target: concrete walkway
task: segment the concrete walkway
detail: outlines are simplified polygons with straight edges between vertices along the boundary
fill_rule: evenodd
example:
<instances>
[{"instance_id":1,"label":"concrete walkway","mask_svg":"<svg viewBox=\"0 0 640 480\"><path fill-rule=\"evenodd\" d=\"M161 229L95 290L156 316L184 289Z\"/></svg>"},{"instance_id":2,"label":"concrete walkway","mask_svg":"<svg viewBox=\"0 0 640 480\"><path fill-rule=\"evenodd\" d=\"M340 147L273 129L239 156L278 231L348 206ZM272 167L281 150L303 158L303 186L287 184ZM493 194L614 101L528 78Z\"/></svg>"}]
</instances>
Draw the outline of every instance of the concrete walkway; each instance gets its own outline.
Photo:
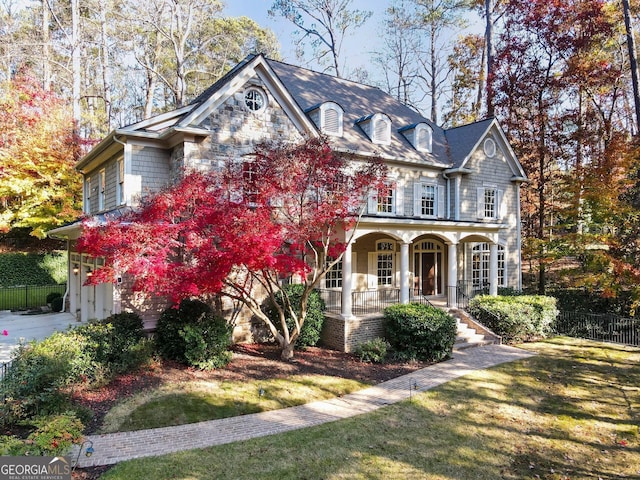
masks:
<instances>
[{"instance_id":1,"label":"concrete walkway","mask_svg":"<svg viewBox=\"0 0 640 480\"><path fill-rule=\"evenodd\" d=\"M370 412L387 405L408 399L411 394L425 391L474 371L488 368L500 364L530 357L533 353L503 345L490 345L462 350L455 350L452 359L342 397L284 409L192 424L129 432L89 436L85 439L93 442L94 454L90 457L85 456L86 442L78 462L78 468L113 464L130 459L162 455L180 451L208 447L305 428ZM71 457L74 462L79 453L77 445Z\"/></svg>"},{"instance_id":2,"label":"concrete walkway","mask_svg":"<svg viewBox=\"0 0 640 480\"><path fill-rule=\"evenodd\" d=\"M11 354L21 341L27 342L31 340L41 340L47 337L56 331L64 331L71 325L79 325L72 314L64 312L56 313L47 313L32 315L10 312L12 311L0 311L0 334L6 329L8 336L0 335L0 364L11 360Z\"/></svg>"}]
</instances>

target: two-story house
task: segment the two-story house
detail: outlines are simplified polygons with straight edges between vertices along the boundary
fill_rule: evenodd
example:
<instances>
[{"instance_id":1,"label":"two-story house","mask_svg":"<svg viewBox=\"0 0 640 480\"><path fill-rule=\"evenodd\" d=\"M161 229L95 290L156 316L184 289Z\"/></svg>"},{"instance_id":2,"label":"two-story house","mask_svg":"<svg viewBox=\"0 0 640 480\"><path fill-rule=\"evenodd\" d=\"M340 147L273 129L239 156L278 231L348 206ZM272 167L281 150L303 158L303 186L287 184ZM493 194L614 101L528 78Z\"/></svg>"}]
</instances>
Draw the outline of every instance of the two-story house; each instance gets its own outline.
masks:
<instances>
[{"instance_id":1,"label":"two-story house","mask_svg":"<svg viewBox=\"0 0 640 480\"><path fill-rule=\"evenodd\" d=\"M224 162L235 161L252 152L255 143L269 139L295 142L320 134L328 135L335 149L353 154L361 161L378 155L389 165L388 187L383 194L372 197L342 260L325 279L323 293L328 303L332 346L349 350L354 344L349 335L372 314L391 302L406 302L416 298L435 298L454 304L471 289L486 288L495 295L499 286L521 288L521 264L519 188L527 178L495 118L445 130L377 88L311 71L255 55L250 56L185 107L113 131L76 165L84 177L84 213L97 218L135 204L143 196L174 181L187 168L214 168ZM117 278L112 285L82 286L100 262L75 253L74 242L82 232L80 223L56 229L49 235L69 240L70 255L68 300L70 312L76 312L80 319L103 318L122 310L137 310L150 325L165 306L162 299L148 299L130 291L126 278Z\"/></svg>"}]
</instances>

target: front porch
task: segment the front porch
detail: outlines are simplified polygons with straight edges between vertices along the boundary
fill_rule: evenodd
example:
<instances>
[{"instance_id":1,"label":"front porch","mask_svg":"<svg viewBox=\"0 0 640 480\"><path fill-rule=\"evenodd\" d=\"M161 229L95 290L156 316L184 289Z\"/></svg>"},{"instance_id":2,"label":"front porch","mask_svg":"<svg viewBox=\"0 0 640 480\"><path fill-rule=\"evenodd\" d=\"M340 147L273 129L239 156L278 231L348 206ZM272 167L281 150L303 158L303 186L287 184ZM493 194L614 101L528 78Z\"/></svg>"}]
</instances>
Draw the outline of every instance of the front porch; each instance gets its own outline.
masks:
<instances>
[{"instance_id":1,"label":"front porch","mask_svg":"<svg viewBox=\"0 0 640 480\"><path fill-rule=\"evenodd\" d=\"M322 289L318 290L326 305L325 316L325 323L322 334L322 340L325 346L341 351L352 352L362 343L377 337L384 337L384 321L383 312L386 307L403 302L400 288L383 289L351 292L351 310L352 314L348 319L342 315L344 302L342 300L343 291L339 290ZM489 292L488 286L481 288L474 287L471 283L459 282L456 286L448 289L448 295L423 295L420 290L410 289L408 302L425 304L453 311L466 307L473 296Z\"/></svg>"}]
</instances>

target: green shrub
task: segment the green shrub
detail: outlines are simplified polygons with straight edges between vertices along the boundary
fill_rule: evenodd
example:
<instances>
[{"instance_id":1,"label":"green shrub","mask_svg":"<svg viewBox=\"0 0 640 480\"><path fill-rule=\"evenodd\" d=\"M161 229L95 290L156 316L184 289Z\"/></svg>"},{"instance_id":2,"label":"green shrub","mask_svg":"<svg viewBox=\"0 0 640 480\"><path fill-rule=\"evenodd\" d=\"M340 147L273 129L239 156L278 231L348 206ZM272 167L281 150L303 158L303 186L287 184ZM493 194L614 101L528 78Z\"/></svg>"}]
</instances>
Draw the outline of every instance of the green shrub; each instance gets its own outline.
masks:
<instances>
[{"instance_id":1,"label":"green shrub","mask_svg":"<svg viewBox=\"0 0 640 480\"><path fill-rule=\"evenodd\" d=\"M100 381L111 376L134 368L150 358L153 352L150 342L144 336L140 317L133 314L118 314L99 322L94 322L63 332L56 332L44 340L21 345L14 353L12 362L3 381L0 385L0 393L6 397L1 419L3 423L12 423L42 415L58 414L70 409L69 386L78 383Z\"/></svg>"},{"instance_id":2,"label":"green shrub","mask_svg":"<svg viewBox=\"0 0 640 480\"><path fill-rule=\"evenodd\" d=\"M100 374L108 376L117 373L128 371L139 366L151 357L152 351L145 338L142 319L137 313L118 313L100 321L94 322L78 327L76 331L85 337L86 352L92 359L97 368L94 379L98 379Z\"/></svg>"},{"instance_id":3,"label":"green shrub","mask_svg":"<svg viewBox=\"0 0 640 480\"><path fill-rule=\"evenodd\" d=\"M502 337L505 342L521 342L549 336L558 313L556 306L556 301L553 297L525 295L526 296L478 296L471 300L468 310L476 319Z\"/></svg>"},{"instance_id":4,"label":"green shrub","mask_svg":"<svg viewBox=\"0 0 640 480\"><path fill-rule=\"evenodd\" d=\"M55 414L67 409L69 405L68 396L62 391L65 387L75 382L83 376L89 376L94 368L92 359L87 350L85 337L78 332L72 330L65 332L56 332L45 340L22 345L14 352L12 363L1 385L2 392L6 398L3 421L11 423L23 419L40 415Z\"/></svg>"},{"instance_id":5,"label":"green shrub","mask_svg":"<svg viewBox=\"0 0 640 480\"><path fill-rule=\"evenodd\" d=\"M225 366L230 362L232 355L228 349L232 342L232 329L225 319L214 315L208 315L200 321L194 324L187 324L180 330L185 342L185 357L189 365L205 370L220 368Z\"/></svg>"},{"instance_id":6,"label":"green shrub","mask_svg":"<svg viewBox=\"0 0 640 480\"><path fill-rule=\"evenodd\" d=\"M320 339L324 321L325 304L318 292L314 290L310 293L307 304L307 313L300 334L295 343L296 347L303 348L317 345ZM299 313L300 309L301 299L304 288L302 284L291 284L284 286L283 290L288 297L294 309ZM282 328L281 323L277 309L271 302L265 307L265 311L278 330L282 333ZM287 316L286 321L287 327L291 333L295 325L293 319ZM276 300L279 305L284 305L282 292L276 292Z\"/></svg>"},{"instance_id":7,"label":"green shrub","mask_svg":"<svg viewBox=\"0 0 640 480\"><path fill-rule=\"evenodd\" d=\"M62 294L59 292L51 292L47 294L46 298L46 302L47 304L51 304L54 299L58 298L62 298Z\"/></svg>"},{"instance_id":8,"label":"green shrub","mask_svg":"<svg viewBox=\"0 0 640 480\"><path fill-rule=\"evenodd\" d=\"M457 325L454 318L440 309L427 305L414 303L393 305L384 310L385 324L385 336L398 357L406 359L417 359L431 361L439 361L450 356L457 333Z\"/></svg>"},{"instance_id":9,"label":"green shrub","mask_svg":"<svg viewBox=\"0 0 640 480\"><path fill-rule=\"evenodd\" d=\"M158 352L162 357L201 368L215 368L227 364L231 357L227 350L231 342L231 326L223 319L215 316L210 306L199 300L186 299L182 301L178 307L165 310L158 321L156 332L156 345Z\"/></svg>"},{"instance_id":10,"label":"green shrub","mask_svg":"<svg viewBox=\"0 0 640 480\"><path fill-rule=\"evenodd\" d=\"M55 456L68 454L73 444L79 444L82 440L83 423L71 412L59 415L36 418L31 422L36 428L25 441L14 436L6 436L0 437L0 455L23 456L27 455L36 456Z\"/></svg>"},{"instance_id":11,"label":"green shrub","mask_svg":"<svg viewBox=\"0 0 640 480\"><path fill-rule=\"evenodd\" d=\"M51 302L51 308L53 312L61 312L63 309L64 304L64 300L62 296L59 296L54 298Z\"/></svg>"},{"instance_id":12,"label":"green shrub","mask_svg":"<svg viewBox=\"0 0 640 480\"><path fill-rule=\"evenodd\" d=\"M382 338L375 338L375 339L364 342L357 346L355 353L356 355L361 361L369 363L381 363L385 361L387 356L388 350L390 346L388 342Z\"/></svg>"}]
</instances>

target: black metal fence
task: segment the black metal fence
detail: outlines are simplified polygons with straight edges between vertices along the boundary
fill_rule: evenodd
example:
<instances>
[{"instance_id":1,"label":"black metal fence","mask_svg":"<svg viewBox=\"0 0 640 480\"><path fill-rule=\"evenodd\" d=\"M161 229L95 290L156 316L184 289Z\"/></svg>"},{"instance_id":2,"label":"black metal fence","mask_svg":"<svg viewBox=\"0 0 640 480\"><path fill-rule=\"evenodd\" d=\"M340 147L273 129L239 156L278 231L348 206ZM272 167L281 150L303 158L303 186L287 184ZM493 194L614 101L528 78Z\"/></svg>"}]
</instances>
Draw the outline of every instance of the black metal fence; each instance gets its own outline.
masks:
<instances>
[{"instance_id":1,"label":"black metal fence","mask_svg":"<svg viewBox=\"0 0 640 480\"><path fill-rule=\"evenodd\" d=\"M46 305L47 295L54 292L64 295L66 288L66 284L59 284L55 285L35 286L0 287L0 310L21 310L34 308Z\"/></svg>"},{"instance_id":2,"label":"black metal fence","mask_svg":"<svg viewBox=\"0 0 640 480\"><path fill-rule=\"evenodd\" d=\"M640 346L640 319L622 317L611 314L600 314L573 312L564 311L560 313L556 321L555 328L556 332L560 334L580 338L636 346Z\"/></svg>"}]
</instances>

